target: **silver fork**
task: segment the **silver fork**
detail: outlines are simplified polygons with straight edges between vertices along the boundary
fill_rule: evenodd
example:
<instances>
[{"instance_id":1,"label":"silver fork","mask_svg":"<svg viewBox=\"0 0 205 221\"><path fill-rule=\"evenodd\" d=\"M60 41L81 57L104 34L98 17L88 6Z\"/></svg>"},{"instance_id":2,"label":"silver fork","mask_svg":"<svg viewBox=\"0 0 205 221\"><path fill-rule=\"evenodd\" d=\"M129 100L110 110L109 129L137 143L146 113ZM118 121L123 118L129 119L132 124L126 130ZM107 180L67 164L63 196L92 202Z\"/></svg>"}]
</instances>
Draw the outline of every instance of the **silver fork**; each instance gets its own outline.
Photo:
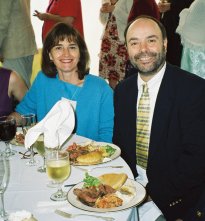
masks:
<instances>
[{"instance_id":1,"label":"silver fork","mask_svg":"<svg viewBox=\"0 0 205 221\"><path fill-rule=\"evenodd\" d=\"M109 221L114 221L115 219L111 217L106 217L94 215L86 214L72 214L62 211L58 209L56 209L55 212L57 214L67 218L73 218L79 216L89 216L102 219L102 220Z\"/></svg>"},{"instance_id":2,"label":"silver fork","mask_svg":"<svg viewBox=\"0 0 205 221\"><path fill-rule=\"evenodd\" d=\"M90 169L83 168L76 166L73 165L73 167L74 167L85 172L91 172L92 170L106 168L122 168L125 166L103 166L99 167L101 166L97 167L89 168Z\"/></svg>"}]
</instances>

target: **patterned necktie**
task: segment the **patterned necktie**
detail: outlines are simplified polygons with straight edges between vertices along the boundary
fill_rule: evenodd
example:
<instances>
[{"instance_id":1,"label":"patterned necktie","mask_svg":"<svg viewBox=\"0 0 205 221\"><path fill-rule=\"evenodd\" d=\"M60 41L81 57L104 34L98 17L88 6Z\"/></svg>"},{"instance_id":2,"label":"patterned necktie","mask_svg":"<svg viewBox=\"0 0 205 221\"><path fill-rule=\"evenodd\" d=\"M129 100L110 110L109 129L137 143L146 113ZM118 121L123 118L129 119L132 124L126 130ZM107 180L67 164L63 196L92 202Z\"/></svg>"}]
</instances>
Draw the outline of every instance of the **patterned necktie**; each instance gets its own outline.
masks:
<instances>
[{"instance_id":1,"label":"patterned necktie","mask_svg":"<svg viewBox=\"0 0 205 221\"><path fill-rule=\"evenodd\" d=\"M143 87L143 91L139 101L137 115L137 121L136 140L136 149L137 161L137 165L141 166L142 168L146 169L147 165L148 151L150 134L149 127L149 122L150 106L150 102L148 88L147 84L144 84Z\"/></svg>"}]
</instances>

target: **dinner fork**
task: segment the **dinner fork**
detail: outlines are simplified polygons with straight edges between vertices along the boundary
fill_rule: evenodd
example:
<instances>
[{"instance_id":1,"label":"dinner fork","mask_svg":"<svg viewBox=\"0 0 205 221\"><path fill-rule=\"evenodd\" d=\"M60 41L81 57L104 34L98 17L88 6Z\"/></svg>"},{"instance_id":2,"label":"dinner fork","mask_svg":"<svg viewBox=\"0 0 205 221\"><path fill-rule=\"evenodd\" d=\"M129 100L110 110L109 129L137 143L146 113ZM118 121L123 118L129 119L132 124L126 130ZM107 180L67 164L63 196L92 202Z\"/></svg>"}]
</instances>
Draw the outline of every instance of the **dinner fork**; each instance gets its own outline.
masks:
<instances>
[{"instance_id":1,"label":"dinner fork","mask_svg":"<svg viewBox=\"0 0 205 221\"><path fill-rule=\"evenodd\" d=\"M99 218L106 221L112 221L116 220L112 217L107 217L94 215L86 214L72 214L62 211L58 209L56 209L55 212L57 214L67 218L73 218L79 216L88 216L92 217Z\"/></svg>"},{"instance_id":2,"label":"dinner fork","mask_svg":"<svg viewBox=\"0 0 205 221\"><path fill-rule=\"evenodd\" d=\"M92 170L106 168L122 168L125 166L102 166L90 168L88 169L76 166L72 166L80 170L87 172L91 172Z\"/></svg>"}]
</instances>

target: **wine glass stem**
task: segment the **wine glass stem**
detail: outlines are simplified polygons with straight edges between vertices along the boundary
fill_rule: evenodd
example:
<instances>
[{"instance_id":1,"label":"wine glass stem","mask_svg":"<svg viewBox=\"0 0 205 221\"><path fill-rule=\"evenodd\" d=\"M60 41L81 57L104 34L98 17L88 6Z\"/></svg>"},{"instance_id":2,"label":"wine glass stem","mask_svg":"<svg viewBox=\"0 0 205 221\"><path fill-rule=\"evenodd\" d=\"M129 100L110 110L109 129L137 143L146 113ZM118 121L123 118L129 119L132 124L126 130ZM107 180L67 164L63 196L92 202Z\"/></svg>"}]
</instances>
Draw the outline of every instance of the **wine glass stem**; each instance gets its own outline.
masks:
<instances>
[{"instance_id":1,"label":"wine glass stem","mask_svg":"<svg viewBox=\"0 0 205 221\"><path fill-rule=\"evenodd\" d=\"M34 157L34 153L33 146L30 147L31 149L30 162L31 163L35 163Z\"/></svg>"},{"instance_id":2,"label":"wine glass stem","mask_svg":"<svg viewBox=\"0 0 205 221\"><path fill-rule=\"evenodd\" d=\"M60 184L58 185L58 189L56 193L56 194L59 198L63 196L62 184Z\"/></svg>"},{"instance_id":3,"label":"wine glass stem","mask_svg":"<svg viewBox=\"0 0 205 221\"><path fill-rule=\"evenodd\" d=\"M46 159L44 155L43 158L43 168L46 168Z\"/></svg>"},{"instance_id":4,"label":"wine glass stem","mask_svg":"<svg viewBox=\"0 0 205 221\"><path fill-rule=\"evenodd\" d=\"M4 194L2 191L0 194L0 199L1 197L0 201L1 199L1 204L0 217L5 218L6 216L6 214L4 206Z\"/></svg>"}]
</instances>

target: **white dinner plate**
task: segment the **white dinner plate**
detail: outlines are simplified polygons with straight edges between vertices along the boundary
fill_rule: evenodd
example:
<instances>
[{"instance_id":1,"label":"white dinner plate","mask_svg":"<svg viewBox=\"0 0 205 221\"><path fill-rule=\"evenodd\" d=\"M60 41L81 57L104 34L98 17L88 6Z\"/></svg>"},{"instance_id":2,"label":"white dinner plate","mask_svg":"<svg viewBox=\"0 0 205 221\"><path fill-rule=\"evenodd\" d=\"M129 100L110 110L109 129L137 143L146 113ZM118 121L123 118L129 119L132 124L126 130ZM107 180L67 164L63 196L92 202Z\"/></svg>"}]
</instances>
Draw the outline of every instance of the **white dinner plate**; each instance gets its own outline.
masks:
<instances>
[{"instance_id":1,"label":"white dinner plate","mask_svg":"<svg viewBox=\"0 0 205 221\"><path fill-rule=\"evenodd\" d=\"M73 192L74 189L77 188L81 189L83 186L84 182L81 182L76 185L70 189L67 195L67 199L70 204L80 209L91 212L97 212L101 213L106 212L112 212L124 210L138 205L142 203L144 200L146 196L146 191L144 187L141 184L134 180L128 178L128 179L124 185L126 185L127 182L132 182L132 187L133 185L137 193L132 197L131 197L129 201L125 202L123 202L122 206L111 208L106 208L106 209L91 207L86 205L81 202Z\"/></svg>"},{"instance_id":2,"label":"white dinner plate","mask_svg":"<svg viewBox=\"0 0 205 221\"><path fill-rule=\"evenodd\" d=\"M121 152L121 149L116 145L111 143L101 142L97 142L93 141L95 142L91 141L93 142L93 146L104 146L108 145L115 149L115 151L108 159L107 157L103 158L102 162L91 164L87 165L89 164L75 163L72 165L79 166L85 166L96 165L105 163L113 160L120 156ZM77 145L85 146L91 143L92 142L86 142L82 143L77 143Z\"/></svg>"}]
</instances>

